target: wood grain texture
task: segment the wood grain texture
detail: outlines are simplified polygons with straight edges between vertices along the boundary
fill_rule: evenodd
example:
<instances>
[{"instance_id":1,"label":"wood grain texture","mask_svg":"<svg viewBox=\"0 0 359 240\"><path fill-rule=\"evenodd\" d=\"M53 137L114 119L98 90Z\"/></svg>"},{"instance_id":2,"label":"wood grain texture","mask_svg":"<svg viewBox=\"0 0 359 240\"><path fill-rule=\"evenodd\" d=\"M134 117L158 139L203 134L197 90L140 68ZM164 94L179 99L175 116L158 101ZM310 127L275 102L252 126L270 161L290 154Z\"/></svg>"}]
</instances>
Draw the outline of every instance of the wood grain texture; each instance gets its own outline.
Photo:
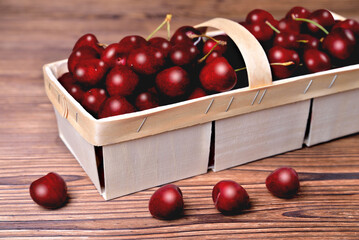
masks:
<instances>
[{"instance_id":1,"label":"wood grain texture","mask_svg":"<svg viewBox=\"0 0 359 240\"><path fill-rule=\"evenodd\" d=\"M297 5L298 1L246 1L242 0L202 1L169 1L162 0L142 1L89 1L0 0L0 7L0 164L0 238L7 239L168 239L176 238L201 239L236 239L240 238L263 239L359 239L359 135L355 135L313 147L291 152L220 172L203 175L177 182L184 194L186 208L184 217L175 221L160 221L152 218L147 209L148 200L156 188L144 191L108 202L104 201L86 174L58 137L55 117L52 107L45 94L41 69L43 64L66 58L77 38L87 32L94 32L102 42L116 42L127 34L147 35L160 23L167 12L173 13L172 30L184 24L196 24L214 17L225 17L239 21L253 8L265 8L279 18L292 6ZM28 192L29 183L50 171L55 171L64 176L69 188L70 200L66 207L53 211L44 210L33 203ZM251 198L252 207L239 216L223 216L214 209L210 196L213 185L223 179L234 179L246 188ZM265 177L274 169L284 165L292 166L299 172L302 188L298 196L290 201L272 197L267 191L264 184ZM327 7L341 15L359 20L359 2L355 0L332 1L324 0L313 1L305 0L300 4L311 9Z\"/></svg>"}]
</instances>

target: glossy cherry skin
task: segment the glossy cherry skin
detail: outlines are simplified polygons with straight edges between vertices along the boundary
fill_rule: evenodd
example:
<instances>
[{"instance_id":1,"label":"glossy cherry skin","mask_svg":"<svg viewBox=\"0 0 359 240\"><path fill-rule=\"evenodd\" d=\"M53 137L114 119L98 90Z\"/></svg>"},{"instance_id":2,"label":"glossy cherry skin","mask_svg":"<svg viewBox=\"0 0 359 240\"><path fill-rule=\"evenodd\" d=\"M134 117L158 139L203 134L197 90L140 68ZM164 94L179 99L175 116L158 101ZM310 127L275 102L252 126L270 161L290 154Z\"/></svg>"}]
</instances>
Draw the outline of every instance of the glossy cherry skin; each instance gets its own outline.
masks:
<instances>
[{"instance_id":1,"label":"glossy cherry skin","mask_svg":"<svg viewBox=\"0 0 359 240\"><path fill-rule=\"evenodd\" d=\"M216 208L221 212L225 214L235 214L249 207L249 198L248 194L244 188L234 181L228 180L224 180L217 183L214 187L212 193L212 198Z\"/></svg>"},{"instance_id":2,"label":"glossy cherry skin","mask_svg":"<svg viewBox=\"0 0 359 240\"><path fill-rule=\"evenodd\" d=\"M67 194L67 187L66 183L61 176L53 172L51 172L46 175L32 182L29 189L31 198L39 205L46 208L53 209L58 208L62 206L66 203L68 197Z\"/></svg>"},{"instance_id":3,"label":"glossy cherry skin","mask_svg":"<svg viewBox=\"0 0 359 240\"><path fill-rule=\"evenodd\" d=\"M148 45L148 43L143 37L136 35L131 35L123 38L119 43L120 45L124 47L124 53L129 54L132 50L144 47Z\"/></svg>"},{"instance_id":4,"label":"glossy cherry skin","mask_svg":"<svg viewBox=\"0 0 359 240\"><path fill-rule=\"evenodd\" d=\"M139 82L139 78L137 74L128 67L126 66L118 66L116 67L111 69L111 71L107 74L106 81L106 89L110 96L120 95L123 96L127 96L131 95L137 86Z\"/></svg>"},{"instance_id":5,"label":"glossy cherry skin","mask_svg":"<svg viewBox=\"0 0 359 240\"><path fill-rule=\"evenodd\" d=\"M294 196L299 191L300 185L299 178L297 173L294 169L287 167L283 167L277 169L269 175L266 179L266 186L269 191L275 196L282 198L290 198Z\"/></svg>"},{"instance_id":6,"label":"glossy cherry skin","mask_svg":"<svg viewBox=\"0 0 359 240\"><path fill-rule=\"evenodd\" d=\"M320 43L319 39L308 34L301 34L296 38L300 41L303 40L308 42L300 42L300 48L305 49L309 49L313 48L317 49L320 45Z\"/></svg>"},{"instance_id":7,"label":"glossy cherry skin","mask_svg":"<svg viewBox=\"0 0 359 240\"><path fill-rule=\"evenodd\" d=\"M351 30L347 29L339 28L336 29L331 31L324 39L322 45L323 49L328 52L331 56L337 59L344 60L348 59L353 53L355 48L356 42L355 36L354 35Z\"/></svg>"},{"instance_id":8,"label":"glossy cherry skin","mask_svg":"<svg viewBox=\"0 0 359 240\"><path fill-rule=\"evenodd\" d=\"M77 84L73 84L69 86L68 86L67 90L72 97L77 101L80 103L82 102L84 94L85 93L81 87Z\"/></svg>"},{"instance_id":9,"label":"glossy cherry skin","mask_svg":"<svg viewBox=\"0 0 359 240\"><path fill-rule=\"evenodd\" d=\"M190 85L190 79L187 72L182 68L177 66L175 66L164 70L157 74L155 81L156 83L156 88L163 94L169 97L176 97L181 96L187 93L189 85Z\"/></svg>"},{"instance_id":10,"label":"glossy cherry skin","mask_svg":"<svg viewBox=\"0 0 359 240\"><path fill-rule=\"evenodd\" d=\"M202 97L207 96L207 94L203 89L198 87L199 88L195 88L191 94L190 94L188 98L189 100L198 98Z\"/></svg>"},{"instance_id":11,"label":"glossy cherry skin","mask_svg":"<svg viewBox=\"0 0 359 240\"><path fill-rule=\"evenodd\" d=\"M285 18L281 20L280 20L277 27L278 29L281 33L285 32L294 34L298 35L300 33L301 27L302 22L296 21L290 18Z\"/></svg>"},{"instance_id":12,"label":"glossy cherry skin","mask_svg":"<svg viewBox=\"0 0 359 240\"><path fill-rule=\"evenodd\" d=\"M351 30L354 35L358 37L359 37L359 22L355 20L351 19L347 19L343 21L341 21L337 23L333 26L332 30L339 28L342 28Z\"/></svg>"},{"instance_id":13,"label":"glossy cherry skin","mask_svg":"<svg viewBox=\"0 0 359 240\"><path fill-rule=\"evenodd\" d=\"M82 101L81 103L84 108L90 113L96 117L98 114L107 98L106 91L103 89L98 88L94 88L84 93Z\"/></svg>"},{"instance_id":14,"label":"glossy cherry skin","mask_svg":"<svg viewBox=\"0 0 359 240\"><path fill-rule=\"evenodd\" d=\"M215 59L215 58L222 57L222 54L221 54L216 51L214 51L206 58L205 63L208 63Z\"/></svg>"},{"instance_id":15,"label":"glossy cherry skin","mask_svg":"<svg viewBox=\"0 0 359 240\"><path fill-rule=\"evenodd\" d=\"M225 45L218 44L215 48L216 43L214 40L210 39L207 40L204 44L202 51L203 54L206 55L208 53L214 48L214 51L219 52L217 53L222 54L226 52L227 48L227 42L231 41L230 40L230 38L226 35L218 35L220 36L215 36L214 39L222 41L224 44Z\"/></svg>"},{"instance_id":16,"label":"glossy cherry skin","mask_svg":"<svg viewBox=\"0 0 359 240\"><path fill-rule=\"evenodd\" d=\"M327 30L329 31L331 28L335 23L335 21L332 15L328 10L324 9L320 9L311 13L311 15L307 18L314 21L318 23L322 26ZM318 36L323 36L324 34L322 30L321 30L316 26L310 23L306 23L307 28L309 31L309 32Z\"/></svg>"},{"instance_id":17,"label":"glossy cherry skin","mask_svg":"<svg viewBox=\"0 0 359 240\"><path fill-rule=\"evenodd\" d=\"M272 22L274 19L274 17L268 12L264 10L260 9L255 9L248 13L245 21L249 24L256 23L263 23L267 21Z\"/></svg>"},{"instance_id":18,"label":"glossy cherry skin","mask_svg":"<svg viewBox=\"0 0 359 240\"><path fill-rule=\"evenodd\" d=\"M274 32L268 25L262 22L258 22L260 23L254 23L246 25L245 26L254 36L258 41L262 42L266 42L272 39Z\"/></svg>"},{"instance_id":19,"label":"glossy cherry skin","mask_svg":"<svg viewBox=\"0 0 359 240\"><path fill-rule=\"evenodd\" d=\"M133 69L135 71L140 74L149 75L153 74L157 72L164 66L165 62L165 57L162 52L162 51L150 46L146 46L144 47L132 50L129 55L127 61L127 65Z\"/></svg>"},{"instance_id":20,"label":"glossy cherry skin","mask_svg":"<svg viewBox=\"0 0 359 240\"><path fill-rule=\"evenodd\" d=\"M75 83L75 80L70 72L66 72L68 73L65 73L58 78L58 80L63 87L67 90L69 86L70 86Z\"/></svg>"},{"instance_id":21,"label":"glossy cherry skin","mask_svg":"<svg viewBox=\"0 0 359 240\"><path fill-rule=\"evenodd\" d=\"M310 16L311 12L307 9L303 7L299 6L295 6L297 7L294 7L288 11L285 17L286 18L292 18L294 16L296 18L308 18Z\"/></svg>"},{"instance_id":22,"label":"glossy cherry skin","mask_svg":"<svg viewBox=\"0 0 359 240\"><path fill-rule=\"evenodd\" d=\"M170 40L170 41L172 45L181 44L194 44L196 45L201 42L201 38L190 38L189 35L193 34L197 35L201 35L201 32L191 26L183 26L179 28L178 28L173 35Z\"/></svg>"},{"instance_id":23,"label":"glossy cherry skin","mask_svg":"<svg viewBox=\"0 0 359 240\"><path fill-rule=\"evenodd\" d=\"M188 65L195 62L198 58L199 54L197 47L192 44L178 44L174 46L170 49L169 56L171 60L171 61L174 65L181 66Z\"/></svg>"},{"instance_id":24,"label":"glossy cherry skin","mask_svg":"<svg viewBox=\"0 0 359 240\"><path fill-rule=\"evenodd\" d=\"M135 100L135 105L138 110L144 110L154 108L159 106L159 100L155 93L149 92L144 92L139 94L138 94Z\"/></svg>"},{"instance_id":25,"label":"glossy cherry skin","mask_svg":"<svg viewBox=\"0 0 359 240\"><path fill-rule=\"evenodd\" d=\"M169 184L162 187L155 191L151 197L149 203L149 210L152 216L159 219L174 219L179 217L182 215L184 206L183 197L180 188L173 184Z\"/></svg>"},{"instance_id":26,"label":"glossy cherry skin","mask_svg":"<svg viewBox=\"0 0 359 240\"><path fill-rule=\"evenodd\" d=\"M156 37L152 38L148 41L150 45L151 46L160 50L163 52L164 56L167 56L169 52L171 49L171 43L167 40L161 37Z\"/></svg>"},{"instance_id":27,"label":"glossy cherry skin","mask_svg":"<svg viewBox=\"0 0 359 240\"><path fill-rule=\"evenodd\" d=\"M97 51L100 56L104 50L104 48L99 46L99 43L95 35L89 33L80 37L73 47L73 51L74 51L83 46L87 46L92 48Z\"/></svg>"},{"instance_id":28,"label":"glossy cherry skin","mask_svg":"<svg viewBox=\"0 0 359 240\"><path fill-rule=\"evenodd\" d=\"M128 49L123 45L118 44L120 43L113 43L106 47L106 48L103 53L102 52L101 58L110 68L121 65L126 65L127 56L128 54Z\"/></svg>"},{"instance_id":29,"label":"glossy cherry skin","mask_svg":"<svg viewBox=\"0 0 359 240\"><path fill-rule=\"evenodd\" d=\"M232 67L224 57L219 57L208 63L203 67L200 73L199 78L202 85L205 90L218 92L222 92L230 90L236 85L237 81L237 77L235 72Z\"/></svg>"},{"instance_id":30,"label":"glossy cherry skin","mask_svg":"<svg viewBox=\"0 0 359 240\"><path fill-rule=\"evenodd\" d=\"M297 68L299 64L300 60L298 53L296 51L283 48L278 46L275 46L269 50L268 54L268 58L270 63L284 63L292 61L295 64L289 66L273 65L271 66L272 72L275 77L279 79L286 78L292 76L294 72Z\"/></svg>"},{"instance_id":31,"label":"glossy cherry skin","mask_svg":"<svg viewBox=\"0 0 359 240\"><path fill-rule=\"evenodd\" d=\"M297 42L298 38L296 34L284 32L280 32L282 33L277 34L274 39L273 42L273 46L279 46L284 48L293 49L298 49L299 47L299 42Z\"/></svg>"},{"instance_id":32,"label":"glossy cherry skin","mask_svg":"<svg viewBox=\"0 0 359 240\"><path fill-rule=\"evenodd\" d=\"M303 60L304 64L308 70L311 73L323 71L331 69L331 61L329 56L325 53L316 49L309 49L304 52L303 56Z\"/></svg>"},{"instance_id":33,"label":"glossy cherry skin","mask_svg":"<svg viewBox=\"0 0 359 240\"><path fill-rule=\"evenodd\" d=\"M109 98L108 98L103 105L102 109L99 114L98 117L100 118L104 118L112 116L115 116L128 113L135 112L136 110L134 106L125 99L127 98L120 96L114 96Z\"/></svg>"},{"instance_id":34,"label":"glossy cherry skin","mask_svg":"<svg viewBox=\"0 0 359 240\"><path fill-rule=\"evenodd\" d=\"M88 46L83 46L76 49L76 50L72 52L68 59L68 68L70 73L74 73L75 69L75 66L81 61L85 59L96 59L100 57L99 53L94 49Z\"/></svg>"},{"instance_id":35,"label":"glossy cherry skin","mask_svg":"<svg viewBox=\"0 0 359 240\"><path fill-rule=\"evenodd\" d=\"M89 86L93 86L100 82L101 80L105 75L107 73L108 67L102 60L98 59L84 59L79 62L75 67L73 77L79 82L85 85Z\"/></svg>"}]
</instances>

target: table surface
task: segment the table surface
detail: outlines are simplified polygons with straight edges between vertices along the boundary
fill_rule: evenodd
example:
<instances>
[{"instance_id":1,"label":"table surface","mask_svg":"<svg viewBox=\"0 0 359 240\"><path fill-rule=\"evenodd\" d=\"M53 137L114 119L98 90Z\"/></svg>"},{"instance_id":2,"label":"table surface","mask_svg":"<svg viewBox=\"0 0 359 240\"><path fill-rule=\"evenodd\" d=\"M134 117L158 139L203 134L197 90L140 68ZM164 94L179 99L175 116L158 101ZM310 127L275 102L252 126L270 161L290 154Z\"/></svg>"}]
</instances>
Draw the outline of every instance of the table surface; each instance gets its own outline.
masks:
<instances>
[{"instance_id":1,"label":"table surface","mask_svg":"<svg viewBox=\"0 0 359 240\"><path fill-rule=\"evenodd\" d=\"M213 17L225 17L235 20L242 20L249 11L255 8L262 8L270 11L278 19L297 2L293 1L246 1L242 0L202 1L175 1L163 0L141 1L90 1L0 0L0 9L0 188L0 238L39 239L63 239L86 238L109 239L119 238L130 239L151 239L183 237L194 239L213 238L220 239L249 238L253 239L276 238L306 239L313 238L336 239L359 239L359 135L354 135L309 148L305 148L219 172L207 174L176 182L184 194L185 208L184 217L173 221L162 221L152 218L147 208L149 199L155 188L106 202L100 196L90 180L59 138L54 113L43 87L42 64L67 58L77 38L87 32L95 33L101 42L116 42L128 34L147 35L162 21L166 13L173 13L172 29L185 25L193 25ZM28 188L32 181L53 170L63 176L68 184L70 199L66 206L57 210L45 210L34 203L30 198ZM234 179L244 186L250 195L252 207L238 216L222 216L214 207L210 196L213 185L222 179ZM287 200L275 198L266 190L264 182L267 175L274 169L284 165L293 167L298 171L301 181L301 191L297 197ZM359 0L330 1L322 0L305 0L300 3L311 10L326 7L342 15L359 20ZM161 30L160 34L165 34L165 30Z\"/></svg>"}]
</instances>

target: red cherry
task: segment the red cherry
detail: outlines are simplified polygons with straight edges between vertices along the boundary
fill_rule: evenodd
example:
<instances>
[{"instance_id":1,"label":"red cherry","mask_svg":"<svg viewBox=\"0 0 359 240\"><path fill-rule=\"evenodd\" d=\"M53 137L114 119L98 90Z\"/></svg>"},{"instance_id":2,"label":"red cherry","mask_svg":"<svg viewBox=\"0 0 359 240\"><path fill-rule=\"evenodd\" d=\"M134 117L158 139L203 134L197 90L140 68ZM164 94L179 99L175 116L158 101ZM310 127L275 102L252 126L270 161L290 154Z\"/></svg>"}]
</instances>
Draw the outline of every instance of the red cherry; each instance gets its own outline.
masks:
<instances>
[{"instance_id":1,"label":"red cherry","mask_svg":"<svg viewBox=\"0 0 359 240\"><path fill-rule=\"evenodd\" d=\"M329 53L332 56L337 59L344 60L348 59L352 54L354 51L356 43L355 37L351 30L347 29L339 28L336 29L331 31L324 39L322 45L323 49Z\"/></svg>"},{"instance_id":2,"label":"red cherry","mask_svg":"<svg viewBox=\"0 0 359 240\"><path fill-rule=\"evenodd\" d=\"M96 59L100 56L96 50L88 46L83 46L76 49L76 50L72 52L68 59L68 68L70 73L74 73L75 71L75 66L81 61L85 59Z\"/></svg>"},{"instance_id":3,"label":"red cherry","mask_svg":"<svg viewBox=\"0 0 359 240\"><path fill-rule=\"evenodd\" d=\"M207 96L206 92L201 88L197 87L199 88L194 89L194 90L190 95L188 98L189 100L192 99L201 98L199 97Z\"/></svg>"},{"instance_id":4,"label":"red cherry","mask_svg":"<svg viewBox=\"0 0 359 240\"><path fill-rule=\"evenodd\" d=\"M148 45L148 43L143 37L136 35L131 35L123 38L119 43L120 45L124 47L124 52L125 54L129 54L132 50L144 47Z\"/></svg>"},{"instance_id":5,"label":"red cherry","mask_svg":"<svg viewBox=\"0 0 359 240\"><path fill-rule=\"evenodd\" d=\"M211 91L222 92L227 91L233 88L237 82L237 79L235 71L224 57L218 57L213 60L205 65L202 69L199 76L200 81L205 90Z\"/></svg>"},{"instance_id":6,"label":"red cherry","mask_svg":"<svg viewBox=\"0 0 359 240\"><path fill-rule=\"evenodd\" d=\"M225 45L222 45L220 44L215 47L214 51L219 52L217 53L221 54L225 53L227 49L227 42L231 41L230 40L230 38L226 35L217 35L219 36L215 36L214 39L222 41L226 43ZM208 39L204 44L202 51L203 54L205 55L211 51L216 44L216 43L214 40L210 39Z\"/></svg>"},{"instance_id":7,"label":"red cherry","mask_svg":"<svg viewBox=\"0 0 359 240\"><path fill-rule=\"evenodd\" d=\"M246 25L247 30L251 32L258 41L262 42L266 42L272 39L274 32L268 25L262 22L258 22L260 23L254 23Z\"/></svg>"},{"instance_id":8,"label":"red cherry","mask_svg":"<svg viewBox=\"0 0 359 240\"><path fill-rule=\"evenodd\" d=\"M177 66L175 66L164 70L157 74L157 75L155 80L157 89L162 93L167 96L172 97L176 97L184 95L187 91L190 84L190 80L188 75L186 71L182 68Z\"/></svg>"},{"instance_id":9,"label":"red cherry","mask_svg":"<svg viewBox=\"0 0 359 240\"><path fill-rule=\"evenodd\" d=\"M73 77L71 73L67 72L68 73L64 73L63 75L58 78L58 80L60 83L66 90L75 83L75 79Z\"/></svg>"},{"instance_id":10,"label":"red cherry","mask_svg":"<svg viewBox=\"0 0 359 240\"><path fill-rule=\"evenodd\" d=\"M173 64L179 66L189 65L190 64L197 60L199 53L197 47L192 44L177 44L171 48L170 53L169 51L169 56Z\"/></svg>"},{"instance_id":11,"label":"red cherry","mask_svg":"<svg viewBox=\"0 0 359 240\"><path fill-rule=\"evenodd\" d=\"M255 9L248 13L248 14L245 21L250 24L255 23L263 23L267 21L269 21L271 24L273 20L275 20L273 16L268 12L264 10L260 9Z\"/></svg>"},{"instance_id":12,"label":"red cherry","mask_svg":"<svg viewBox=\"0 0 359 240\"><path fill-rule=\"evenodd\" d=\"M127 113L135 112L136 110L133 105L130 104L124 97L120 96L115 96L108 98L104 103L102 109L99 114L99 118L105 118L107 117L119 115Z\"/></svg>"},{"instance_id":13,"label":"red cherry","mask_svg":"<svg viewBox=\"0 0 359 240\"><path fill-rule=\"evenodd\" d=\"M351 19L347 19L343 21L341 21L337 23L333 26L332 30L339 28L350 29L355 36L359 36L359 22L355 20Z\"/></svg>"},{"instance_id":14,"label":"red cherry","mask_svg":"<svg viewBox=\"0 0 359 240\"><path fill-rule=\"evenodd\" d=\"M222 57L222 54L221 54L216 51L214 51L206 58L205 63L208 63L215 59L215 58Z\"/></svg>"},{"instance_id":15,"label":"red cherry","mask_svg":"<svg viewBox=\"0 0 359 240\"><path fill-rule=\"evenodd\" d=\"M90 47L97 51L99 55L101 55L104 49L102 49L104 48L99 46L99 43L95 35L88 33L79 38L77 42L75 44L73 50L74 51L81 47L86 46Z\"/></svg>"},{"instance_id":16,"label":"red cherry","mask_svg":"<svg viewBox=\"0 0 359 240\"><path fill-rule=\"evenodd\" d=\"M139 79L136 73L132 71L129 67L125 66L118 66L114 68L108 73L108 74L106 78L106 89L110 96L120 95L123 96L127 96L132 94L138 84L139 80Z\"/></svg>"},{"instance_id":17,"label":"red cherry","mask_svg":"<svg viewBox=\"0 0 359 240\"><path fill-rule=\"evenodd\" d=\"M46 208L53 209L58 208L64 205L67 200L67 187L65 182L61 176L53 172L51 172L46 175L32 182L29 189L31 198L39 205Z\"/></svg>"},{"instance_id":18,"label":"red cherry","mask_svg":"<svg viewBox=\"0 0 359 240\"><path fill-rule=\"evenodd\" d=\"M294 169L286 167L282 167L277 169L268 176L266 180L266 186L269 191L274 195L281 198L290 198L294 196L299 190L300 186L298 175L296 171Z\"/></svg>"},{"instance_id":19,"label":"red cherry","mask_svg":"<svg viewBox=\"0 0 359 240\"><path fill-rule=\"evenodd\" d=\"M89 86L93 86L100 82L101 80L105 75L108 69L108 67L102 60L98 59L84 59L79 62L75 67L74 72L74 77L77 81L81 83Z\"/></svg>"},{"instance_id":20,"label":"red cherry","mask_svg":"<svg viewBox=\"0 0 359 240\"><path fill-rule=\"evenodd\" d=\"M307 18L316 22L326 29L326 30L330 30L330 29L335 23L335 21L332 15L328 10L324 9L320 9L313 12L312 13L311 15ZM307 23L307 29L313 34L318 35L320 36L324 34L323 31L316 26L310 23Z\"/></svg>"},{"instance_id":21,"label":"red cherry","mask_svg":"<svg viewBox=\"0 0 359 240\"><path fill-rule=\"evenodd\" d=\"M151 46L160 50L163 52L164 56L167 56L169 52L171 49L171 43L167 40L161 37L154 37L149 40L150 47Z\"/></svg>"},{"instance_id":22,"label":"red cherry","mask_svg":"<svg viewBox=\"0 0 359 240\"><path fill-rule=\"evenodd\" d=\"M155 191L151 197L149 203L149 210L152 216L159 219L171 219L178 218L182 214L184 206L183 197L180 188L173 184L169 184L162 187Z\"/></svg>"},{"instance_id":23,"label":"red cherry","mask_svg":"<svg viewBox=\"0 0 359 240\"><path fill-rule=\"evenodd\" d=\"M311 13L310 11L303 7L297 6L289 10L285 17L286 18L292 18L294 16L296 18L308 18Z\"/></svg>"},{"instance_id":24,"label":"red cherry","mask_svg":"<svg viewBox=\"0 0 359 240\"><path fill-rule=\"evenodd\" d=\"M245 189L236 182L229 180L224 180L217 183L214 187L212 193L212 198L216 208L221 212L225 214L235 214L249 207L249 197Z\"/></svg>"},{"instance_id":25,"label":"red cherry","mask_svg":"<svg viewBox=\"0 0 359 240\"><path fill-rule=\"evenodd\" d=\"M275 77L280 79L285 78L292 76L294 72L297 68L299 64L300 60L298 53L295 51L283 48L278 46L275 46L269 50L268 54L268 58L270 63L276 63L274 64L282 63L293 62L293 64L288 66L284 65L271 65L272 72Z\"/></svg>"},{"instance_id":26,"label":"red cherry","mask_svg":"<svg viewBox=\"0 0 359 240\"><path fill-rule=\"evenodd\" d=\"M144 46L146 47L139 48L131 51L128 57L127 61L127 65L134 69L137 73L146 75L150 75L155 73L157 72L164 66L165 62L165 57L161 51L157 49L150 46Z\"/></svg>"},{"instance_id":27,"label":"red cherry","mask_svg":"<svg viewBox=\"0 0 359 240\"><path fill-rule=\"evenodd\" d=\"M298 49L299 47L299 42L297 42L298 38L296 34L285 32L281 32L275 36L273 43L273 46L279 46L284 48L293 49Z\"/></svg>"},{"instance_id":28,"label":"red cherry","mask_svg":"<svg viewBox=\"0 0 359 240\"><path fill-rule=\"evenodd\" d=\"M83 90L80 86L76 84L73 84L69 86L67 90L72 97L77 101L80 103L81 103L84 95L84 91Z\"/></svg>"},{"instance_id":29,"label":"red cherry","mask_svg":"<svg viewBox=\"0 0 359 240\"><path fill-rule=\"evenodd\" d=\"M199 43L201 39L197 38L190 38L189 35L201 35L201 32L198 30L190 26L183 26L178 29L175 32L171 38L170 41L172 45L181 44L190 44Z\"/></svg>"},{"instance_id":30,"label":"red cherry","mask_svg":"<svg viewBox=\"0 0 359 240\"><path fill-rule=\"evenodd\" d=\"M144 92L142 93L141 93L136 97L135 102L136 108L140 110L144 110L154 108L159 106L159 102L158 98L154 93L150 92Z\"/></svg>"},{"instance_id":31,"label":"red cherry","mask_svg":"<svg viewBox=\"0 0 359 240\"><path fill-rule=\"evenodd\" d=\"M305 65L309 72L314 73L314 72L318 72L328 70L331 68L331 62L329 56L325 53L316 49L309 49L304 52L303 59Z\"/></svg>"},{"instance_id":32,"label":"red cherry","mask_svg":"<svg viewBox=\"0 0 359 240\"><path fill-rule=\"evenodd\" d=\"M296 21L291 18L285 18L281 20L280 20L277 27L278 29L281 33L284 32L295 34L299 34L301 29L301 23L303 22Z\"/></svg>"},{"instance_id":33,"label":"red cherry","mask_svg":"<svg viewBox=\"0 0 359 240\"><path fill-rule=\"evenodd\" d=\"M304 49L309 49L313 48L317 49L319 47L320 43L319 39L316 38L308 34L301 34L296 38L300 41L300 47Z\"/></svg>"},{"instance_id":34,"label":"red cherry","mask_svg":"<svg viewBox=\"0 0 359 240\"><path fill-rule=\"evenodd\" d=\"M93 88L86 92L83 96L82 102L81 103L84 108L90 113L95 116L97 116L102 106L107 98L106 93L107 92L103 89L97 88Z\"/></svg>"},{"instance_id":35,"label":"red cherry","mask_svg":"<svg viewBox=\"0 0 359 240\"><path fill-rule=\"evenodd\" d=\"M106 47L106 48L103 53L102 52L101 58L110 68L120 65L126 65L127 54L128 50L127 49L124 45L120 45L119 43L113 43Z\"/></svg>"}]
</instances>

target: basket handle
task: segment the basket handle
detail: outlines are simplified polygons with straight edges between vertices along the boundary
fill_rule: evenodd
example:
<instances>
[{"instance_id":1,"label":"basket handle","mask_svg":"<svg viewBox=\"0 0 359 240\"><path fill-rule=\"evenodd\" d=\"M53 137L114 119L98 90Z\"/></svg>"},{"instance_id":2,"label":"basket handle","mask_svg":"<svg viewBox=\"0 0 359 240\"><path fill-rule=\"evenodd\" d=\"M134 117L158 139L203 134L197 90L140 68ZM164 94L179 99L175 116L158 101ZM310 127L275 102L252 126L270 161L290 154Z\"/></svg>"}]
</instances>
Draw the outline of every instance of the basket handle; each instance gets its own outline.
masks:
<instances>
[{"instance_id":1,"label":"basket handle","mask_svg":"<svg viewBox=\"0 0 359 240\"><path fill-rule=\"evenodd\" d=\"M195 28L205 28L210 27L215 28L222 31L228 35L234 42L236 44L242 55L246 65L248 76L249 87L250 89L267 86L272 84L272 77L270 65L267 58L265 52L260 44L254 36L244 27L238 23L224 18L215 18L200 24L196 25Z\"/></svg>"}]
</instances>

